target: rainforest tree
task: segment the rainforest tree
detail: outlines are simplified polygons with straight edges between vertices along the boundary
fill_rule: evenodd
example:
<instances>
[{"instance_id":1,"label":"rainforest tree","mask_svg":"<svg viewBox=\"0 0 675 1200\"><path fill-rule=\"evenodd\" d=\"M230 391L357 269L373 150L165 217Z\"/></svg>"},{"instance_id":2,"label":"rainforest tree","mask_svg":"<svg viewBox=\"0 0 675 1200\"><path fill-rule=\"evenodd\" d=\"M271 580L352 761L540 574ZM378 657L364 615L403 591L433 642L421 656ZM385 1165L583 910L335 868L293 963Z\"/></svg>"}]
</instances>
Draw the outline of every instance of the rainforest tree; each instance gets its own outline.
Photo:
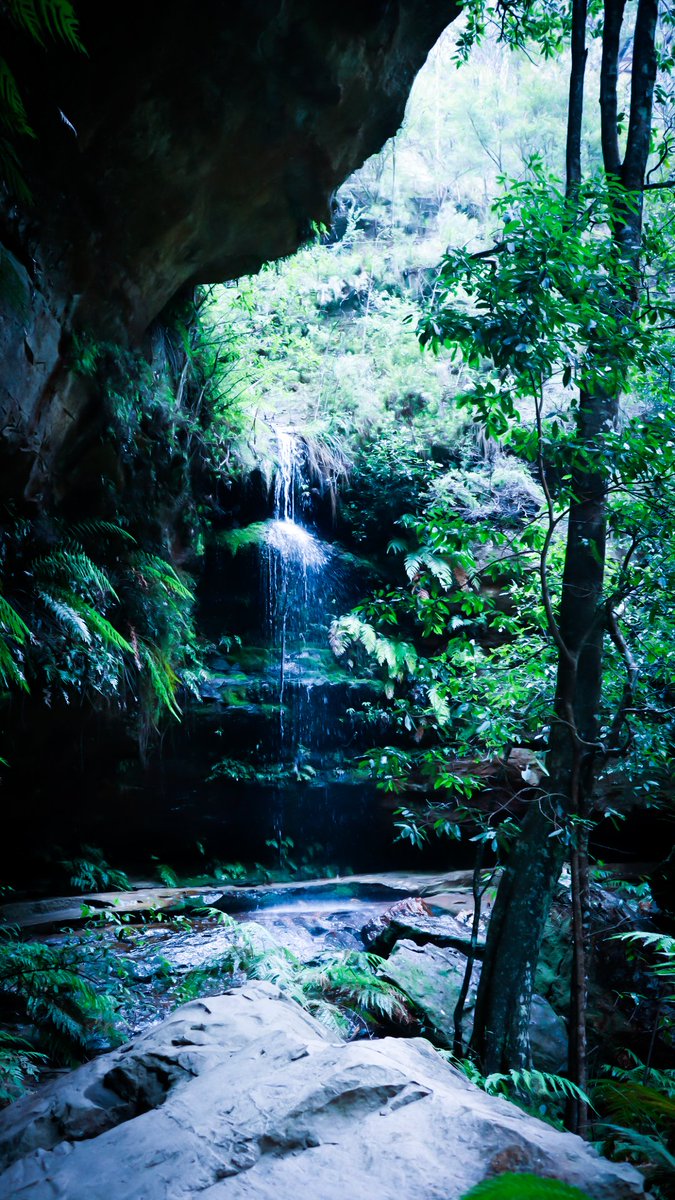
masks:
<instances>
[{"instance_id":1,"label":"rainforest tree","mask_svg":"<svg viewBox=\"0 0 675 1200\"><path fill-rule=\"evenodd\" d=\"M660 318L652 291L646 289L642 254L645 179L650 151L657 62L658 0L639 0L634 17L630 101L623 154L620 147L619 57L628 21L626 0L606 0L601 14L594 5L592 14L602 40L600 91L603 174L583 178L581 141L588 14L586 0L574 0L570 6L550 6L550 16L571 40L571 72L567 124L566 187L558 188L538 162L529 181L514 186L497 207L503 225L496 245L475 255L455 254L445 259L436 296L420 332L425 345L459 347L474 365L489 360L495 370L483 376L470 402L490 433L509 436L535 467L545 496L546 533L539 554L539 580L548 629L557 653L557 682L549 729L545 785L529 808L504 873L490 925L477 1002L472 1047L485 1072L499 1071L527 1061L529 1015L534 973L546 917L564 858L571 857L576 934L570 1069L579 1084L585 1081L583 909L585 905L586 842L598 772L621 741L635 683L635 663L619 623L636 545L629 540L622 564L608 574L607 543L610 497L622 467L623 443L618 436L619 405L632 365L647 360L650 342L644 328ZM602 724L603 648L608 636L624 661L627 681L612 719ZM497 11L519 31L546 32L546 6L523 4L518 25L517 6L497 5ZM569 420L548 404L550 382L556 378L576 391ZM553 593L549 559L552 546L565 529L564 565L559 598ZM531 422L514 427L519 404L530 408ZM485 17L484 4L473 10L478 27ZM579 1112L574 1123L583 1130L584 1114Z\"/></svg>"}]
</instances>

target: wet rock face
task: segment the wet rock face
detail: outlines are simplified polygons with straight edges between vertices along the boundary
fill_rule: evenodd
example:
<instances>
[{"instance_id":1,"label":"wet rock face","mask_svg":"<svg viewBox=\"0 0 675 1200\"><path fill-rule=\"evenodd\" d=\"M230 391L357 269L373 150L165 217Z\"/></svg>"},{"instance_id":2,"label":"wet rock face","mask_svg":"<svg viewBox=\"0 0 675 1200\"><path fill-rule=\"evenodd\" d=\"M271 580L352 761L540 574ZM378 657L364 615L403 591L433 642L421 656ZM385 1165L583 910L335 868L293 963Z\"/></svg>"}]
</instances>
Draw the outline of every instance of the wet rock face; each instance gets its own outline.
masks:
<instances>
[{"instance_id":1,"label":"wet rock face","mask_svg":"<svg viewBox=\"0 0 675 1200\"><path fill-rule=\"evenodd\" d=\"M78 420L87 398L63 370L63 356L72 330L89 330L96 338L136 339L183 285L234 278L297 248L315 222L327 222L331 192L399 127L411 83L434 42L459 9L445 0L347 0L323 8L306 0L234 0L228 5L209 0L188 11L178 3L121 3L80 6L83 38L89 57L53 51L35 68L35 51L22 65L20 44L11 59L20 77L30 79L31 116L40 139L24 153L24 167L36 200L28 221L10 213L7 240L27 276L26 308L0 326L5 371L0 374L0 407L9 415L13 442L41 453L43 474Z\"/></svg>"},{"instance_id":2,"label":"wet rock face","mask_svg":"<svg viewBox=\"0 0 675 1200\"><path fill-rule=\"evenodd\" d=\"M594 1200L628 1200L645 1196L641 1176L630 1166L607 1163L577 1137L554 1130L502 1100L485 1095L439 1057L423 1039L388 1039L335 1044L321 1025L269 985L260 983L186 1006L126 1047L100 1058L22 1100L0 1115L0 1200L46 1200L57 1195L73 1200L180 1200L199 1195L214 1200L295 1200L300 1196L330 1200L372 1200L428 1200L433 1196L456 1200L482 1179L506 1170L520 1170L578 1185Z\"/></svg>"}]
</instances>

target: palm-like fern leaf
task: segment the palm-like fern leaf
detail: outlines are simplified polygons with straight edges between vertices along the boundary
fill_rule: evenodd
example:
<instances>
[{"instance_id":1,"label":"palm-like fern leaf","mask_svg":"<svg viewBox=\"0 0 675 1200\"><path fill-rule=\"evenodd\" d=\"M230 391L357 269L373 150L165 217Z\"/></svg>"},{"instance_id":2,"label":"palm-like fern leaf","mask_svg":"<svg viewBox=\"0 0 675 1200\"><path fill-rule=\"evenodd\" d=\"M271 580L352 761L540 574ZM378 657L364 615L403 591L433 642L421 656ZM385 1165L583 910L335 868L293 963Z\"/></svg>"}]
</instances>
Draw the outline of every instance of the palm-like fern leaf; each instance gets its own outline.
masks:
<instances>
[{"instance_id":1,"label":"palm-like fern leaf","mask_svg":"<svg viewBox=\"0 0 675 1200\"><path fill-rule=\"evenodd\" d=\"M8 601L0 594L0 630L2 630L20 644L30 637L30 632L26 624Z\"/></svg>"},{"instance_id":2,"label":"palm-like fern leaf","mask_svg":"<svg viewBox=\"0 0 675 1200\"><path fill-rule=\"evenodd\" d=\"M159 585L166 590L174 593L183 599L194 600L193 594L183 582L171 564L159 556L147 554L135 555L134 562L135 568L147 581L151 581Z\"/></svg>"},{"instance_id":3,"label":"palm-like fern leaf","mask_svg":"<svg viewBox=\"0 0 675 1200\"><path fill-rule=\"evenodd\" d=\"M78 51L84 50L79 34L79 24L71 0L6 0L4 7L9 18L16 27L22 30L38 43L44 46L46 38L63 41Z\"/></svg>"},{"instance_id":4,"label":"palm-like fern leaf","mask_svg":"<svg viewBox=\"0 0 675 1200\"><path fill-rule=\"evenodd\" d=\"M56 580L72 587L78 586L89 595L96 593L118 600L118 596L108 576L85 552L79 545L73 543L71 548L60 549L37 560L34 567L35 573L39 578Z\"/></svg>"},{"instance_id":5,"label":"palm-like fern leaf","mask_svg":"<svg viewBox=\"0 0 675 1200\"><path fill-rule=\"evenodd\" d=\"M85 619L66 599L62 599L57 593L40 589L37 594L44 605L56 619L63 629L80 639L87 645L91 644L92 635Z\"/></svg>"},{"instance_id":6,"label":"palm-like fern leaf","mask_svg":"<svg viewBox=\"0 0 675 1200\"><path fill-rule=\"evenodd\" d=\"M619 1081L602 1080L596 1085L595 1095L611 1119L625 1125L643 1125L646 1119L666 1128L675 1128L675 1095L671 1096L657 1089L633 1080Z\"/></svg>"},{"instance_id":7,"label":"palm-like fern leaf","mask_svg":"<svg viewBox=\"0 0 675 1200\"><path fill-rule=\"evenodd\" d=\"M154 692L160 704L165 706L175 718L180 718L181 711L175 700L175 693L179 682L178 678L167 657L156 648L139 641L139 652L147 667Z\"/></svg>"},{"instance_id":8,"label":"palm-like fern leaf","mask_svg":"<svg viewBox=\"0 0 675 1200\"><path fill-rule=\"evenodd\" d=\"M17 85L14 75L5 59L0 57L0 124L8 134L33 136L33 132L29 124L26 110Z\"/></svg>"},{"instance_id":9,"label":"palm-like fern leaf","mask_svg":"<svg viewBox=\"0 0 675 1200\"><path fill-rule=\"evenodd\" d=\"M116 523L97 519L92 519L78 522L72 526L72 534L78 539L103 536L130 542L135 544L136 540L133 535Z\"/></svg>"},{"instance_id":10,"label":"palm-like fern leaf","mask_svg":"<svg viewBox=\"0 0 675 1200\"><path fill-rule=\"evenodd\" d=\"M390 679L401 679L406 671L410 674L414 673L417 662L416 651L410 643L387 638L377 632L373 626L353 613L335 620L332 624L329 634L330 645L336 657L342 657L353 644L361 645L368 655L376 661L379 666L385 667Z\"/></svg>"},{"instance_id":11,"label":"palm-like fern leaf","mask_svg":"<svg viewBox=\"0 0 675 1200\"><path fill-rule=\"evenodd\" d=\"M0 679L5 686L16 685L27 691L28 687L23 670L14 653L12 643L16 646L22 646L30 636L30 632L26 624L8 601L0 593Z\"/></svg>"},{"instance_id":12,"label":"palm-like fern leaf","mask_svg":"<svg viewBox=\"0 0 675 1200\"><path fill-rule=\"evenodd\" d=\"M73 596L71 601L73 606L84 618L89 628L96 632L106 642L128 653L133 655L133 648L130 642L99 612L91 605L79 597Z\"/></svg>"}]
</instances>

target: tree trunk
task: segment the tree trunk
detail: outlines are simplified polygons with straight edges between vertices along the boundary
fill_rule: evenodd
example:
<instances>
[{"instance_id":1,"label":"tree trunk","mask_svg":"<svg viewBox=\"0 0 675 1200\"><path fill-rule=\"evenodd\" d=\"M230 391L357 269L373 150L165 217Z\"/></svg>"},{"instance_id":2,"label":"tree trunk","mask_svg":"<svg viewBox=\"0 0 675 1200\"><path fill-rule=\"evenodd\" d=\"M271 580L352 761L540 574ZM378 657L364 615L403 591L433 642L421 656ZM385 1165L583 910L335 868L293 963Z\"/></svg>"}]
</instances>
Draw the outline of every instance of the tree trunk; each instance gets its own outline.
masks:
<instances>
[{"instance_id":1,"label":"tree trunk","mask_svg":"<svg viewBox=\"0 0 675 1200\"><path fill-rule=\"evenodd\" d=\"M607 522L607 475L603 458L603 432L616 424L622 379L616 370L608 372L608 386L591 386L580 395L560 611L556 635L559 652L556 694L549 744L547 793L531 806L503 875L489 928L478 992L471 1049L485 1074L530 1065L529 1026L533 983L542 936L559 874L570 842L575 856L577 920L570 1065L575 1074L585 1077L585 1005L586 967L583 943L585 867L583 857L598 752L604 628L603 593ZM619 38L626 0L605 0L601 86L603 152L606 174L626 190L626 203L617 205L613 236L618 260L637 269L641 242L642 190L649 148L655 68L655 37L658 0L639 0L634 40L630 120L625 158L620 162L616 124ZM573 54L567 148L569 196L573 202L580 178L579 153L585 47L577 25L573 32ZM611 352L598 345L588 350L599 361L611 366ZM626 306L626 290L613 306L618 321ZM572 10L577 22L585 17L585 4L576 0Z\"/></svg>"}]
</instances>

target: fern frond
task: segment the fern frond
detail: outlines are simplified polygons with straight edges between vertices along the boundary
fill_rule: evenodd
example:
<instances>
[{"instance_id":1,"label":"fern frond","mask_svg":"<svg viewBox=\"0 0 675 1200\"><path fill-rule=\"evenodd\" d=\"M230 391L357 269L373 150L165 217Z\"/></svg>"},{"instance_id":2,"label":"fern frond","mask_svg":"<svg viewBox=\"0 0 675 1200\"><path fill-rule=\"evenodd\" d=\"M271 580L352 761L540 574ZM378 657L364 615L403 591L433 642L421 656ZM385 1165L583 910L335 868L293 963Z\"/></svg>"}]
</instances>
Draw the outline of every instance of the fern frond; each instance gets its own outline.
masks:
<instances>
[{"instance_id":1,"label":"fern frond","mask_svg":"<svg viewBox=\"0 0 675 1200\"><path fill-rule=\"evenodd\" d=\"M339 658L345 654L353 644L361 645L370 658L374 658L378 665L386 668L388 674L391 679L401 679L406 670L413 675L417 662L417 655L413 646L409 643L386 638L377 632L373 626L352 613L333 621L329 633L329 641L334 654Z\"/></svg>"},{"instance_id":2,"label":"fern frond","mask_svg":"<svg viewBox=\"0 0 675 1200\"><path fill-rule=\"evenodd\" d=\"M158 556L146 554L141 554L134 557L134 566L141 576L145 578L146 582L151 581L159 585L164 589L174 593L183 599L194 601L194 595L184 583L170 563Z\"/></svg>"},{"instance_id":3,"label":"fern frond","mask_svg":"<svg viewBox=\"0 0 675 1200\"><path fill-rule=\"evenodd\" d=\"M28 685L22 668L17 660L15 646L22 646L30 636L30 632L26 624L5 598L0 593L0 681L6 686L14 685L28 691Z\"/></svg>"},{"instance_id":4,"label":"fern frond","mask_svg":"<svg viewBox=\"0 0 675 1200\"><path fill-rule=\"evenodd\" d=\"M105 617L88 603L80 598L73 595L72 600L72 605L84 618L89 628L98 634L105 642L133 655L133 647Z\"/></svg>"},{"instance_id":5,"label":"fern frond","mask_svg":"<svg viewBox=\"0 0 675 1200\"><path fill-rule=\"evenodd\" d=\"M108 576L85 552L77 543L71 543L71 548L60 549L37 560L34 569L37 578L51 579L73 586L79 585L86 593L96 592L118 601L117 594Z\"/></svg>"},{"instance_id":6,"label":"fern frond","mask_svg":"<svg viewBox=\"0 0 675 1200\"><path fill-rule=\"evenodd\" d=\"M82 52L86 51L79 35L79 23L73 6L70 0L37 0L43 26L53 39L63 41L73 49Z\"/></svg>"},{"instance_id":7,"label":"fern frond","mask_svg":"<svg viewBox=\"0 0 675 1200\"><path fill-rule=\"evenodd\" d=\"M41 1044L63 1061L72 1062L89 1040L92 1022L113 1017L113 1007L109 997L99 991L66 959L64 948L16 940L14 931L7 929L0 932L0 996L11 997L13 1005L18 1005L36 1029Z\"/></svg>"},{"instance_id":8,"label":"fern frond","mask_svg":"<svg viewBox=\"0 0 675 1200\"><path fill-rule=\"evenodd\" d=\"M484 1090L490 1094L508 1094L510 1090L538 1097L547 1096L572 1097L593 1108L591 1100L579 1086L566 1077L536 1070L518 1069L512 1068L507 1074L495 1073L486 1077L483 1083Z\"/></svg>"},{"instance_id":9,"label":"fern frond","mask_svg":"<svg viewBox=\"0 0 675 1200\"><path fill-rule=\"evenodd\" d=\"M8 601L0 594L0 627L18 643L23 644L30 636L30 632L26 624Z\"/></svg>"},{"instance_id":10,"label":"fern frond","mask_svg":"<svg viewBox=\"0 0 675 1200\"><path fill-rule=\"evenodd\" d=\"M83 616L65 600L61 599L57 593L53 593L40 589L37 593L38 597L49 610L63 628L80 638L85 644L90 645L92 640L92 634Z\"/></svg>"},{"instance_id":11,"label":"fern frond","mask_svg":"<svg viewBox=\"0 0 675 1200\"><path fill-rule=\"evenodd\" d=\"M36 41L43 44L41 23L36 6L35 0L7 0L6 9L7 15L13 24L27 34Z\"/></svg>"},{"instance_id":12,"label":"fern frond","mask_svg":"<svg viewBox=\"0 0 675 1200\"><path fill-rule=\"evenodd\" d=\"M656 1124L675 1128L675 1096L670 1096L654 1087L631 1080L613 1082L608 1080L602 1080L596 1085L594 1092L597 1099L612 1120L617 1121L624 1125L640 1125L646 1118Z\"/></svg>"},{"instance_id":13,"label":"fern frond","mask_svg":"<svg viewBox=\"0 0 675 1200\"><path fill-rule=\"evenodd\" d=\"M26 691L29 690L27 682L21 668L15 659L9 646L4 638L0 637L0 679L5 687L17 686Z\"/></svg>"},{"instance_id":14,"label":"fern frond","mask_svg":"<svg viewBox=\"0 0 675 1200\"><path fill-rule=\"evenodd\" d=\"M675 1176L675 1157L658 1137L643 1133L631 1128L625 1128L621 1126L608 1125L604 1126L613 1134L613 1141L616 1151L622 1154L630 1154L638 1157L641 1165L646 1161L652 1164L655 1170L650 1171L650 1175L656 1178L661 1175L671 1181Z\"/></svg>"},{"instance_id":15,"label":"fern frond","mask_svg":"<svg viewBox=\"0 0 675 1200\"><path fill-rule=\"evenodd\" d=\"M116 523L103 520L93 519L77 522L71 527L73 535L77 538L107 536L136 544L136 540L133 535Z\"/></svg>"},{"instance_id":16,"label":"fern frond","mask_svg":"<svg viewBox=\"0 0 675 1200\"><path fill-rule=\"evenodd\" d=\"M63 41L80 52L85 50L79 35L79 24L72 3L68 0L6 0L6 12L13 24L31 37L34 41L44 46L46 38Z\"/></svg>"},{"instance_id":17,"label":"fern frond","mask_svg":"<svg viewBox=\"0 0 675 1200\"><path fill-rule=\"evenodd\" d=\"M428 691L428 696L429 706L438 725L442 727L449 722L451 715L450 707L447 701L437 686L431 686Z\"/></svg>"},{"instance_id":18,"label":"fern frond","mask_svg":"<svg viewBox=\"0 0 675 1200\"><path fill-rule=\"evenodd\" d=\"M138 645L140 654L147 667L154 693L160 705L164 705L175 718L180 719L181 711L175 700L175 694L179 680L167 657L157 649L139 641Z\"/></svg>"},{"instance_id":19,"label":"fern frond","mask_svg":"<svg viewBox=\"0 0 675 1200\"><path fill-rule=\"evenodd\" d=\"M451 566L443 557L423 548L416 551L408 553L403 561L408 579L412 581L416 579L422 570L426 568L430 575L438 581L444 590L449 590L455 585Z\"/></svg>"},{"instance_id":20,"label":"fern frond","mask_svg":"<svg viewBox=\"0 0 675 1200\"><path fill-rule=\"evenodd\" d=\"M15 77L5 59L0 56L0 124L8 134L15 136L20 135L35 136L29 124L25 107L17 86Z\"/></svg>"}]
</instances>

